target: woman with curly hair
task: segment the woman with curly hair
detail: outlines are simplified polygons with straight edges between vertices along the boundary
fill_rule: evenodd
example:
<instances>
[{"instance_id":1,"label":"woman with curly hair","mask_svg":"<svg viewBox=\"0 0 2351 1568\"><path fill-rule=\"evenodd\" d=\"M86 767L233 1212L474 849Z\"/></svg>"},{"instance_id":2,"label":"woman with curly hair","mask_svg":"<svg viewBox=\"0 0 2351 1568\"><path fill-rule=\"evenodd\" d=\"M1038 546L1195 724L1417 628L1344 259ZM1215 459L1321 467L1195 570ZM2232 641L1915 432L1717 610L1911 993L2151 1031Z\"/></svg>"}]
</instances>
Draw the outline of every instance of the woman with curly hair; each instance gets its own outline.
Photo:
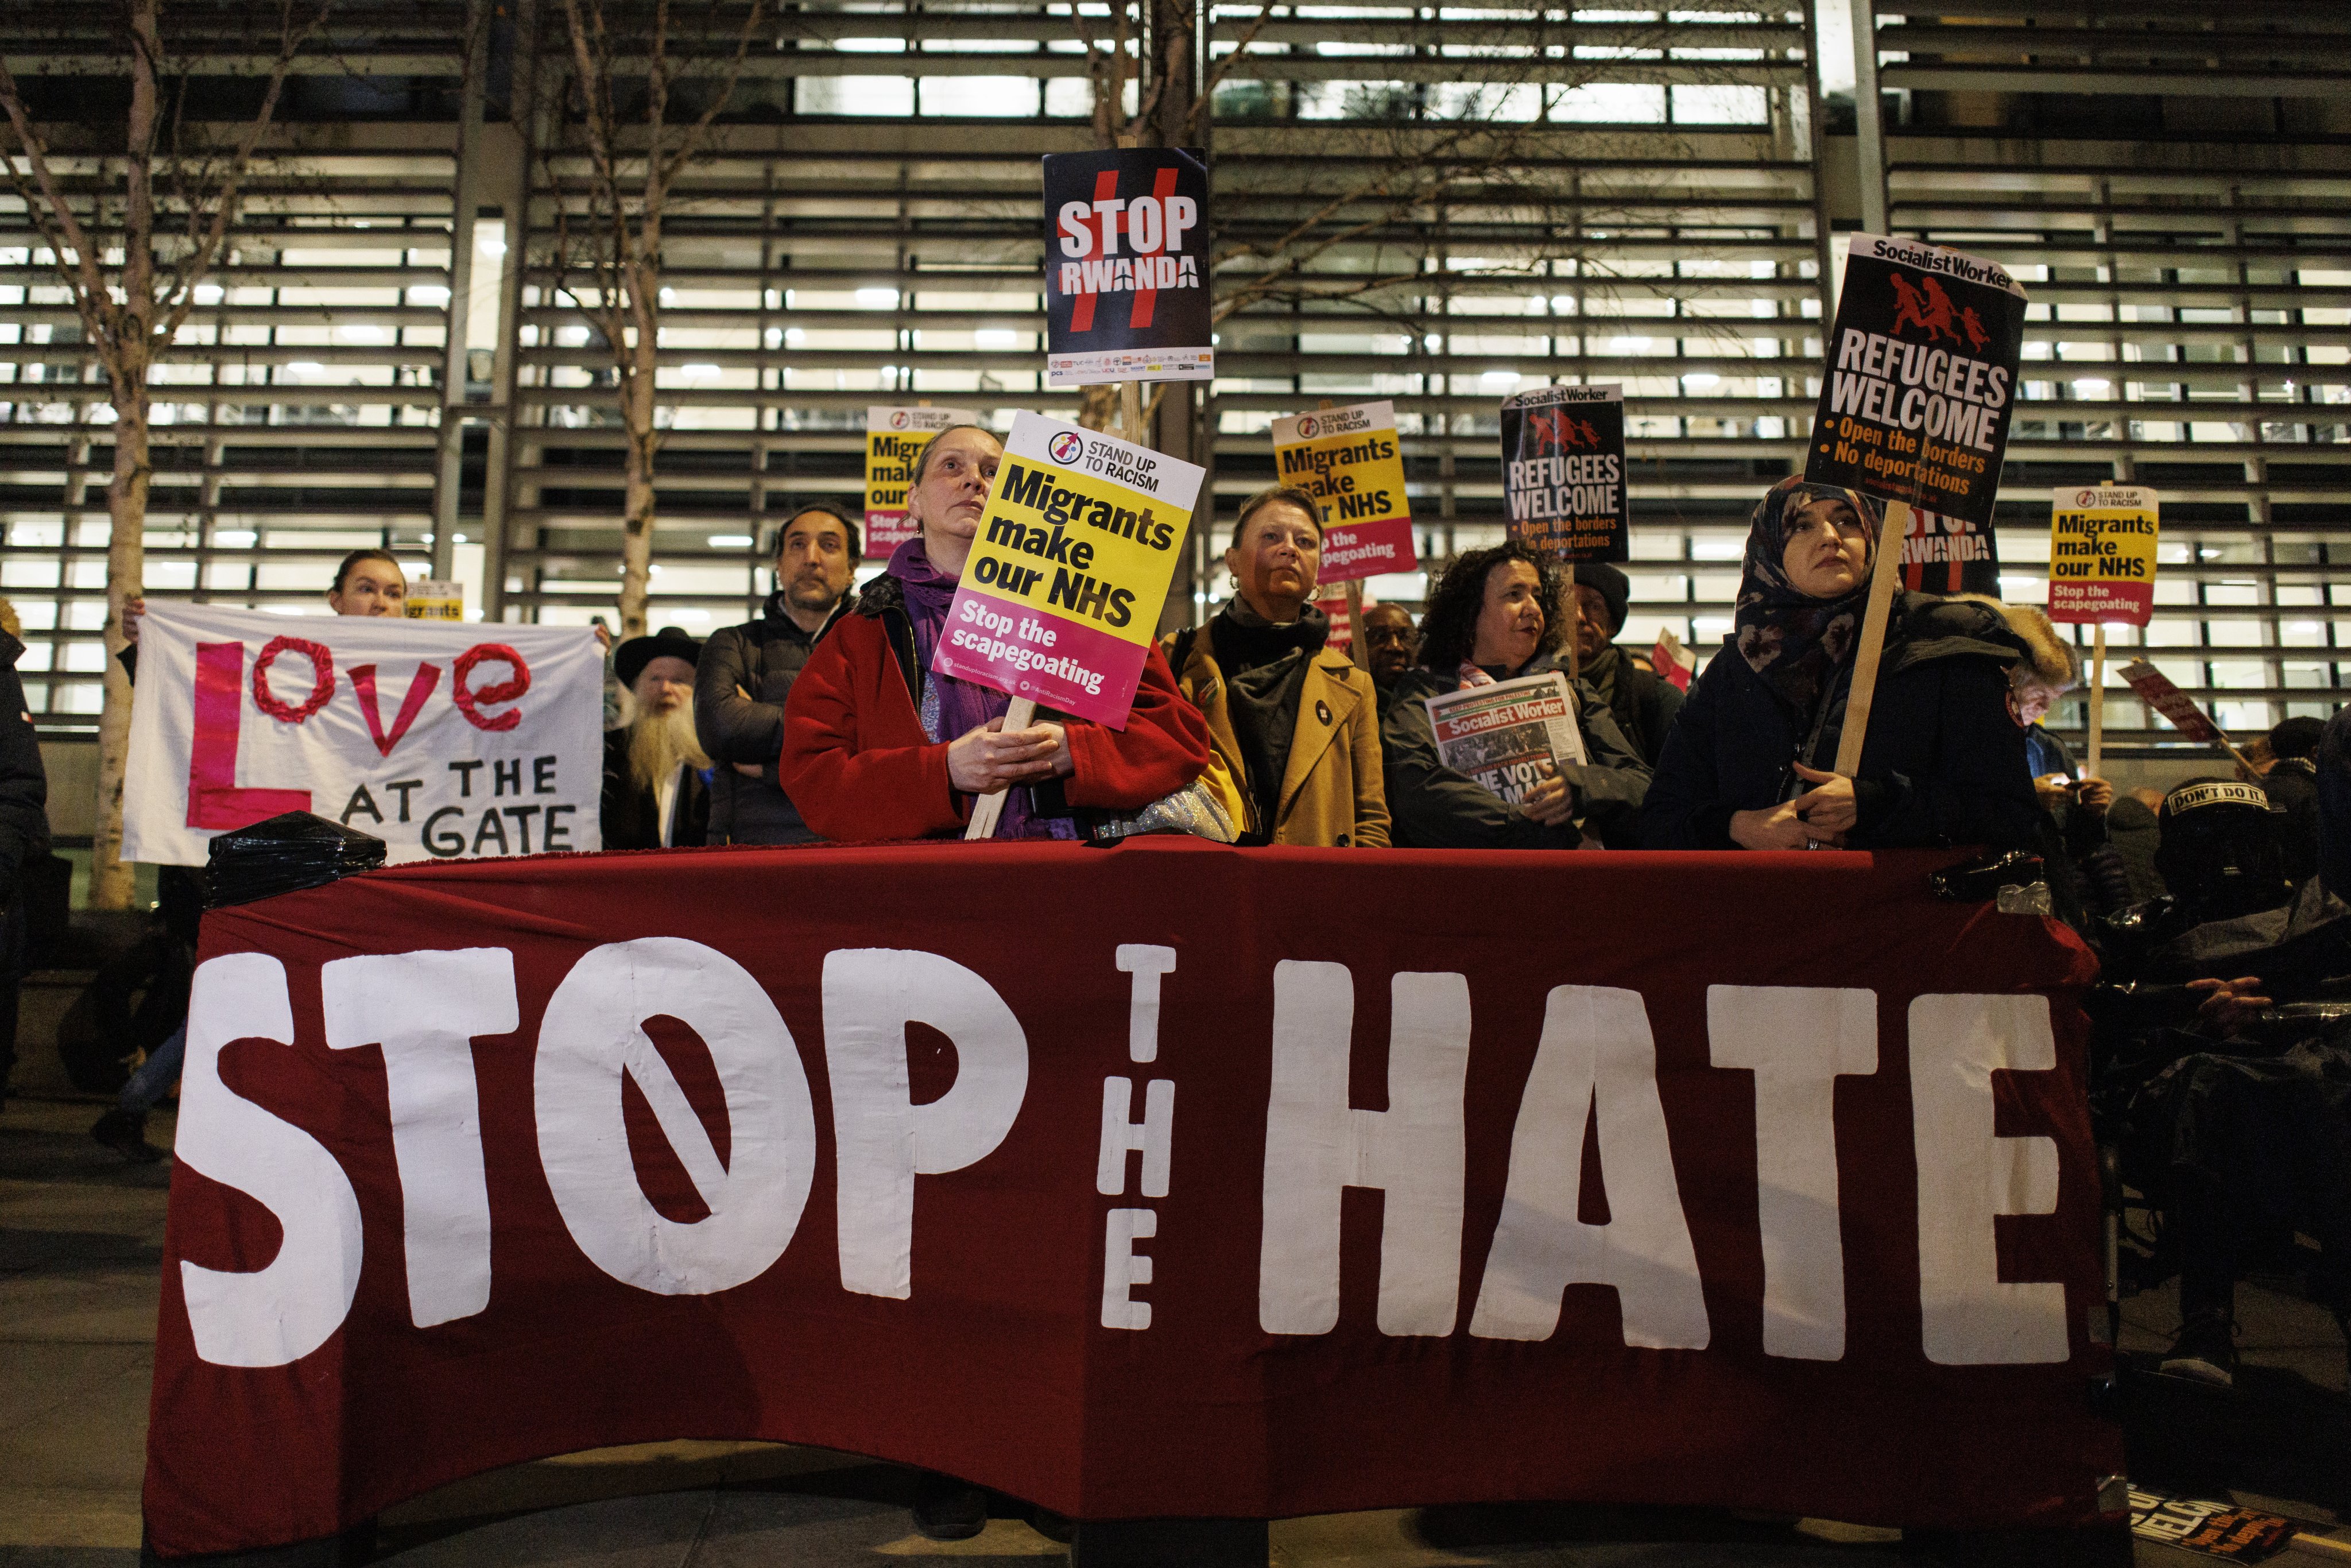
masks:
<instances>
[{"instance_id":1,"label":"woman with curly hair","mask_svg":"<svg viewBox=\"0 0 2351 1568\"><path fill-rule=\"evenodd\" d=\"M1611 845L1630 842L1650 772L1625 741L1606 706L1585 684L1574 684L1588 763L1562 768L1515 805L1441 762L1424 699L1464 686L1550 672L1565 634L1562 575L1556 564L1517 541L1457 557L1435 586L1420 629L1424 666L1401 674L1381 727L1393 841L1419 848L1581 848L1587 833Z\"/></svg>"},{"instance_id":2,"label":"woman with curly hair","mask_svg":"<svg viewBox=\"0 0 2351 1568\"><path fill-rule=\"evenodd\" d=\"M1644 846L1660 849L1876 848L1970 843L2018 848L2032 843L2038 821L2022 730L2010 716L2009 668L2025 651L1995 606L1909 591L1897 596L1891 614L1860 767L1850 778L1834 772L1881 524L1875 503L1854 492L1791 477L1774 486L1753 512L1731 634L1694 685L1667 739L1641 823Z\"/></svg>"}]
</instances>

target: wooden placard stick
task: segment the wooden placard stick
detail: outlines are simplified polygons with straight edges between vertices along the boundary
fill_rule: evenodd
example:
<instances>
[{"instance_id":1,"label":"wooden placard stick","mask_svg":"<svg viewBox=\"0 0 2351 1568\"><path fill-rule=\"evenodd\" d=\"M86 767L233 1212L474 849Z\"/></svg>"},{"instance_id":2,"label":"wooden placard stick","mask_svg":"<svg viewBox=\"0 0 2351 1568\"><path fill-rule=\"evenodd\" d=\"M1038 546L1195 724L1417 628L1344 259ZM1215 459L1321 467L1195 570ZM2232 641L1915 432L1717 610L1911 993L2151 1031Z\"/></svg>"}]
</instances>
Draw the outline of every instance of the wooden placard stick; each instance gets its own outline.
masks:
<instances>
[{"instance_id":1,"label":"wooden placard stick","mask_svg":"<svg viewBox=\"0 0 2351 1568\"><path fill-rule=\"evenodd\" d=\"M1367 639L1363 626L1364 606L1364 585L1361 578L1348 580L1342 585L1350 620L1352 659L1358 669L1369 670ZM1318 411L1326 412L1335 406L1332 400L1324 398L1318 401Z\"/></svg>"},{"instance_id":2,"label":"wooden placard stick","mask_svg":"<svg viewBox=\"0 0 2351 1568\"><path fill-rule=\"evenodd\" d=\"M977 797L965 837L967 841L990 839L996 832L1008 792L1008 787ZM1002 730L1008 732L1028 727L1034 723L1036 704L1030 697L1014 696L1002 720Z\"/></svg>"},{"instance_id":3,"label":"wooden placard stick","mask_svg":"<svg viewBox=\"0 0 2351 1568\"><path fill-rule=\"evenodd\" d=\"M1834 771L1847 778L1855 778L1864 746L1893 601L1901 576L1901 556L1911 521L1911 507L1905 502L1888 501L1878 538L1869 592Z\"/></svg>"},{"instance_id":4,"label":"wooden placard stick","mask_svg":"<svg viewBox=\"0 0 2351 1568\"><path fill-rule=\"evenodd\" d=\"M2094 778L2103 777L2101 769L2103 734L2104 675L2106 654L2106 629L2104 622L2095 623L2091 682L2087 700L2087 776Z\"/></svg>"}]
</instances>

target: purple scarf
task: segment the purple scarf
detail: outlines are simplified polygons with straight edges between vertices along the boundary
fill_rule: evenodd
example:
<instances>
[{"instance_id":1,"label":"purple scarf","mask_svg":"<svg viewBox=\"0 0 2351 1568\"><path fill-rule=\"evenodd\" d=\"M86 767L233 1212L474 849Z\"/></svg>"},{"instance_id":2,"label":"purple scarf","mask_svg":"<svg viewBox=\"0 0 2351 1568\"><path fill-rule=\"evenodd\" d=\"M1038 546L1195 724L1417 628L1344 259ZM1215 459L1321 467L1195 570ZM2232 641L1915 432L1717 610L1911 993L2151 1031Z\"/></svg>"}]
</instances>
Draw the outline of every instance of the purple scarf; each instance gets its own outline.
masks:
<instances>
[{"instance_id":1,"label":"purple scarf","mask_svg":"<svg viewBox=\"0 0 2351 1568\"><path fill-rule=\"evenodd\" d=\"M899 545L885 568L886 574L899 580L914 633L918 664L924 674L925 694L921 720L934 742L951 741L1007 713L1011 699L1007 693L932 672L935 652L958 581L939 572L930 562L920 533ZM1008 790L996 835L998 839L1075 839L1074 821L1065 818L1040 818L1031 813L1029 790L1017 787Z\"/></svg>"}]
</instances>

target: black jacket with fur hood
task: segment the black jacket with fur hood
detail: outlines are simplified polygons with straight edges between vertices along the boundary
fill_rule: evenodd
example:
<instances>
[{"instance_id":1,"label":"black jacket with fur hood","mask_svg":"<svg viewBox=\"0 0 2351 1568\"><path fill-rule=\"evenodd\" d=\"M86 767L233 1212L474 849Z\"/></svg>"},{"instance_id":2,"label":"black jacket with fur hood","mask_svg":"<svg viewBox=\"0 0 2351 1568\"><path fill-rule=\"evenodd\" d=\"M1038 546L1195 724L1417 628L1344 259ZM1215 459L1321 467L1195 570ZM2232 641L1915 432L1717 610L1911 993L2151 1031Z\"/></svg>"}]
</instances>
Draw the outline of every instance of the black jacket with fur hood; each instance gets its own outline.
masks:
<instances>
[{"instance_id":1,"label":"black jacket with fur hood","mask_svg":"<svg viewBox=\"0 0 2351 1568\"><path fill-rule=\"evenodd\" d=\"M1859 825L1847 838L1850 848L1879 848L1980 844L2014 849L2034 842L2039 815L2026 764L2024 733L2010 714L2008 669L2025 650L1994 606L1907 591L1896 601L1855 787ZM1836 757L1853 670L1848 661L1812 713L1799 714L1755 674L1729 639L1691 688L1667 741L1644 807L1641 842L1651 849L1732 849L1729 822L1736 811L1768 808L1811 787L1793 774L1793 763L1828 771Z\"/></svg>"}]
</instances>

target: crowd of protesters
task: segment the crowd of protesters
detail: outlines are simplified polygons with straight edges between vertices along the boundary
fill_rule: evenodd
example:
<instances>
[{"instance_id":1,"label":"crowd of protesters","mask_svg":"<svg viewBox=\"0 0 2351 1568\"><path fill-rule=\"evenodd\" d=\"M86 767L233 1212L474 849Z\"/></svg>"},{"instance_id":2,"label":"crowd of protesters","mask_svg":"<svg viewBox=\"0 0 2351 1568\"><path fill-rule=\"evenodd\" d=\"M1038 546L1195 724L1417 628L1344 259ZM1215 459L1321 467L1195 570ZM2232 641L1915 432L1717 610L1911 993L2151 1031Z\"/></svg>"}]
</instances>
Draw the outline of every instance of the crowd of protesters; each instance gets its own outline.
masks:
<instances>
[{"instance_id":1,"label":"crowd of protesters","mask_svg":"<svg viewBox=\"0 0 2351 1568\"><path fill-rule=\"evenodd\" d=\"M1730 637L1687 688L1622 646L1632 585L1613 565L1565 567L1517 541L1458 555L1432 580L1422 618L1384 602L1359 614L1360 664L1316 603L1325 517L1313 495L1277 486L1242 502L1225 537L1232 594L1212 618L1150 646L1126 722L1117 728L1049 711L1010 728L1006 694L940 672L935 656L1003 450L987 429L962 424L927 443L912 465L905 507L916 530L860 589L860 526L829 504L803 507L776 534L773 589L758 619L700 640L671 628L611 646L601 822L607 850L961 837L985 798L1003 794L997 838L1084 841L1173 831L1245 846L1553 850L1971 849L2080 935L2103 964L2091 1008L2093 1113L2146 1217L2127 1228L2139 1284L2179 1275L2183 1322L2162 1371L2211 1385L2234 1381L2234 1287L2246 1270L2314 1242L2314 1291L2351 1331L2351 716L2289 718L2252 747L2236 773L2125 793L2084 770L2044 719L2082 678L2080 655L2041 611L1970 595L1896 597L1857 766L1837 769L1880 529L1879 508L1859 494L1791 478L1771 486L1752 513ZM1446 761L1429 704L1468 688L1556 674L1582 744L1511 800ZM156 1159L143 1119L175 1080L184 1039L184 973L179 1009L93 1133L131 1159ZM0 737L0 883L47 833L29 722ZM390 553L362 549L342 561L327 599L339 615L399 615L406 578ZM940 1540L976 1534L987 1513L977 1489L938 1475L922 1483L915 1521ZM157 940L192 964L200 873L166 868ZM134 678L141 603L131 601L123 663ZM20 644L0 636L0 696Z\"/></svg>"},{"instance_id":2,"label":"crowd of protesters","mask_svg":"<svg viewBox=\"0 0 2351 1568\"><path fill-rule=\"evenodd\" d=\"M912 465L906 507L915 531L860 589L861 528L831 505L803 507L775 536L775 587L757 620L700 640L671 628L612 647L601 831L608 850L961 837L983 798L1003 792L997 838L1086 841L1171 831L1247 846L1557 850L1979 849L2081 935L2103 963L2092 1004L2094 1111L2147 1217L2129 1231L2146 1280L2180 1276L2183 1327L2163 1369L2211 1385L2234 1379L2233 1287L2246 1269L2315 1240L2314 1292L2351 1326L2351 716L2289 718L2252 747L2235 773L2126 793L2084 771L2045 718L2083 677L2079 653L2038 609L1909 591L1895 598L1858 766L1837 769L1880 528L1877 506L1857 494L1791 478L1772 486L1753 511L1729 638L1687 689L1620 644L1632 586L1614 566L1560 564L1516 541L1458 555L1432 580L1422 617L1384 602L1361 612L1359 664L1316 603L1325 517L1311 493L1276 486L1244 501L1224 536L1232 594L1211 619L1152 645L1123 727L1047 712L1008 729L1007 695L939 672L934 658L1003 449L985 428L944 431ZM1564 681L1582 747L1510 800L1445 760L1428 702L1468 688L1554 673ZM95 1134L131 1158L161 1157L142 1138L143 1116L176 1076L183 1030L151 1050ZM328 602L338 614L400 614L405 576L389 553L356 551L338 569ZM0 740L0 873L40 834L38 774ZM951 1538L973 1522L970 1490L935 1477L917 1511L925 1531ZM193 945L195 873L172 870L163 889L173 942ZM141 609L131 601L124 664L134 675Z\"/></svg>"}]
</instances>

